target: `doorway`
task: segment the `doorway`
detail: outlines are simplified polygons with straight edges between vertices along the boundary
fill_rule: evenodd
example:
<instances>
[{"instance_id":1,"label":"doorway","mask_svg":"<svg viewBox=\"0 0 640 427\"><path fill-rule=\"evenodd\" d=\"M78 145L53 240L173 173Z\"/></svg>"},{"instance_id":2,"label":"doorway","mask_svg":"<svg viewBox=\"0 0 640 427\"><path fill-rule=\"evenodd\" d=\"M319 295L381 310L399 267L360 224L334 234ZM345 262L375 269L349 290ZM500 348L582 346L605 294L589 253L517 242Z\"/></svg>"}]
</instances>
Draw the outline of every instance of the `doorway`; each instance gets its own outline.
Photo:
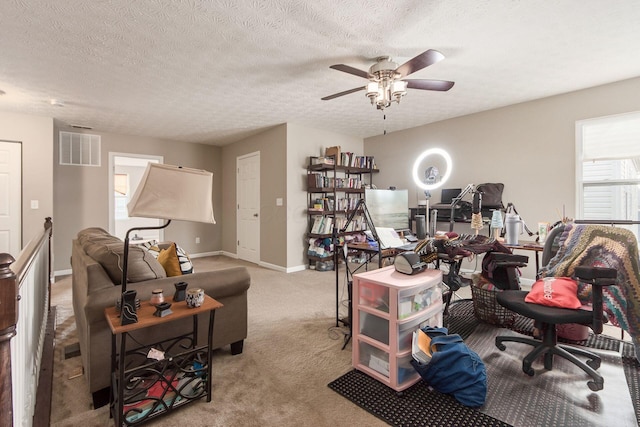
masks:
<instances>
[{"instance_id":1,"label":"doorway","mask_svg":"<svg viewBox=\"0 0 640 427\"><path fill-rule=\"evenodd\" d=\"M8 253L17 257L22 248L22 167L22 146L20 142L0 141L0 196L0 240L0 253Z\"/></svg>"},{"instance_id":2,"label":"doorway","mask_svg":"<svg viewBox=\"0 0 640 427\"><path fill-rule=\"evenodd\" d=\"M236 179L237 187L237 254L239 259L258 264L260 259L260 152L254 152L237 158L237 175Z\"/></svg>"},{"instance_id":3,"label":"doorway","mask_svg":"<svg viewBox=\"0 0 640 427\"><path fill-rule=\"evenodd\" d=\"M163 163L163 156L129 154L125 153L109 153L109 233L124 240L127 230L136 227L153 227L161 225L161 220L154 218L133 218L128 216L127 205L138 186L148 163ZM164 240L164 230L138 230L135 235L130 236L130 240L137 241Z\"/></svg>"}]
</instances>

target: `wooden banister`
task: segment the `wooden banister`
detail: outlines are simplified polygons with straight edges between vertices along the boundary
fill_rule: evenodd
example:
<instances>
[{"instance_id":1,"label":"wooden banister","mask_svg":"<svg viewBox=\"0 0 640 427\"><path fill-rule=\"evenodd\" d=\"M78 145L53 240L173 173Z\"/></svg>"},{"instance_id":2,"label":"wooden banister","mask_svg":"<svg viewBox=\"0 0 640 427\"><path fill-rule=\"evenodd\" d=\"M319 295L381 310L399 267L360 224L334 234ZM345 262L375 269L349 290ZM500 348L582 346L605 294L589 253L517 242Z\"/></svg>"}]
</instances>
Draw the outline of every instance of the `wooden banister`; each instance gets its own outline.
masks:
<instances>
[{"instance_id":1,"label":"wooden banister","mask_svg":"<svg viewBox=\"0 0 640 427\"><path fill-rule=\"evenodd\" d=\"M14 403L17 403L14 395L12 371L11 348L11 339L17 334L20 327L19 322L19 309L20 295L26 292L22 287L26 282L30 269L35 266L39 259L41 254L45 253L48 261L46 267L48 276L34 286L46 286L46 298L48 302L45 313L38 313L46 319L51 309L50 302L51 280L52 276L51 253L52 222L50 217L45 219L44 229L25 246L16 259L10 254L0 252L0 426L14 426ZM45 279L47 283L42 283Z\"/></svg>"}]
</instances>

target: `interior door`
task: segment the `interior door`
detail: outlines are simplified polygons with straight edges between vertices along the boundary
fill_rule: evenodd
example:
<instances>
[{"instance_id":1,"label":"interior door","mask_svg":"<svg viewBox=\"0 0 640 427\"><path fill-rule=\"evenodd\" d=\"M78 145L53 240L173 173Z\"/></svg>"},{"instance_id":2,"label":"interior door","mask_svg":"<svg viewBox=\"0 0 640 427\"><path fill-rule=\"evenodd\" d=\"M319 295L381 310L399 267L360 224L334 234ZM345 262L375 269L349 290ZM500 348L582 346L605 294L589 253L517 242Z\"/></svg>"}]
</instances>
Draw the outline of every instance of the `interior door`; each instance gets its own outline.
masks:
<instances>
[{"instance_id":1,"label":"interior door","mask_svg":"<svg viewBox=\"0 0 640 427\"><path fill-rule=\"evenodd\" d=\"M237 252L238 258L255 263L259 263L260 257L260 153L256 152L243 156L237 158Z\"/></svg>"},{"instance_id":2,"label":"interior door","mask_svg":"<svg viewBox=\"0 0 640 427\"><path fill-rule=\"evenodd\" d=\"M22 197L21 192L22 184L21 167L22 163L21 156L21 143L16 142L0 141L0 253L10 253L16 258L22 248L21 222L22 210Z\"/></svg>"}]
</instances>

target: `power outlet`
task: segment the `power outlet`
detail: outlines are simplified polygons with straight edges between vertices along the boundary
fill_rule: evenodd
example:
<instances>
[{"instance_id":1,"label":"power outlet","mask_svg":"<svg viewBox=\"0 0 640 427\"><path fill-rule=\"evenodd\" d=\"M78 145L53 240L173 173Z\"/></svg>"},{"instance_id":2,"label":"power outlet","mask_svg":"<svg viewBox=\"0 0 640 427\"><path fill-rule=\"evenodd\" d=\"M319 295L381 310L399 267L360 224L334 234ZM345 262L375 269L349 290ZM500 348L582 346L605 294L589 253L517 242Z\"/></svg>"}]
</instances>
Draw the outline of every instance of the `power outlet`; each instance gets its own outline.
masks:
<instances>
[{"instance_id":1,"label":"power outlet","mask_svg":"<svg viewBox=\"0 0 640 427\"><path fill-rule=\"evenodd\" d=\"M198 244L200 244L200 237L196 237L195 239L195 243Z\"/></svg>"}]
</instances>

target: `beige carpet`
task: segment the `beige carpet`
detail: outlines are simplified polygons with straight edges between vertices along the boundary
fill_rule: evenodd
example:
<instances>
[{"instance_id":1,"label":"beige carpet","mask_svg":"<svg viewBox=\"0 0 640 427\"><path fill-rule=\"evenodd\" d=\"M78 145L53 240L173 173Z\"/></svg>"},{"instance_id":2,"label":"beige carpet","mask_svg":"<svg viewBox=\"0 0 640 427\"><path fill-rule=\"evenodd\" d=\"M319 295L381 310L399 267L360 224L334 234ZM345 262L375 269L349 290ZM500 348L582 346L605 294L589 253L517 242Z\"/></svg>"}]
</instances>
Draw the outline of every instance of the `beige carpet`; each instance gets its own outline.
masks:
<instances>
[{"instance_id":1,"label":"beige carpet","mask_svg":"<svg viewBox=\"0 0 640 427\"><path fill-rule=\"evenodd\" d=\"M178 410L172 414L145 425L168 426L184 425L193 426L379 426L387 425L326 387L328 383L351 369L351 345L342 351L345 329L335 328L335 273L310 271L284 274L226 257L220 256L194 259L196 271L225 268L234 265L246 265L249 269L252 280L249 296L249 331L242 355L231 356L227 348L215 352L213 364L213 397L210 404L203 400ZM114 424L109 418L107 406L93 410L90 396L83 375L73 378L81 367L80 356L64 360L64 348L77 341L71 303L71 278L67 277L56 281L52 291L52 303L58 309L51 426L106 426Z\"/></svg>"}]
</instances>

